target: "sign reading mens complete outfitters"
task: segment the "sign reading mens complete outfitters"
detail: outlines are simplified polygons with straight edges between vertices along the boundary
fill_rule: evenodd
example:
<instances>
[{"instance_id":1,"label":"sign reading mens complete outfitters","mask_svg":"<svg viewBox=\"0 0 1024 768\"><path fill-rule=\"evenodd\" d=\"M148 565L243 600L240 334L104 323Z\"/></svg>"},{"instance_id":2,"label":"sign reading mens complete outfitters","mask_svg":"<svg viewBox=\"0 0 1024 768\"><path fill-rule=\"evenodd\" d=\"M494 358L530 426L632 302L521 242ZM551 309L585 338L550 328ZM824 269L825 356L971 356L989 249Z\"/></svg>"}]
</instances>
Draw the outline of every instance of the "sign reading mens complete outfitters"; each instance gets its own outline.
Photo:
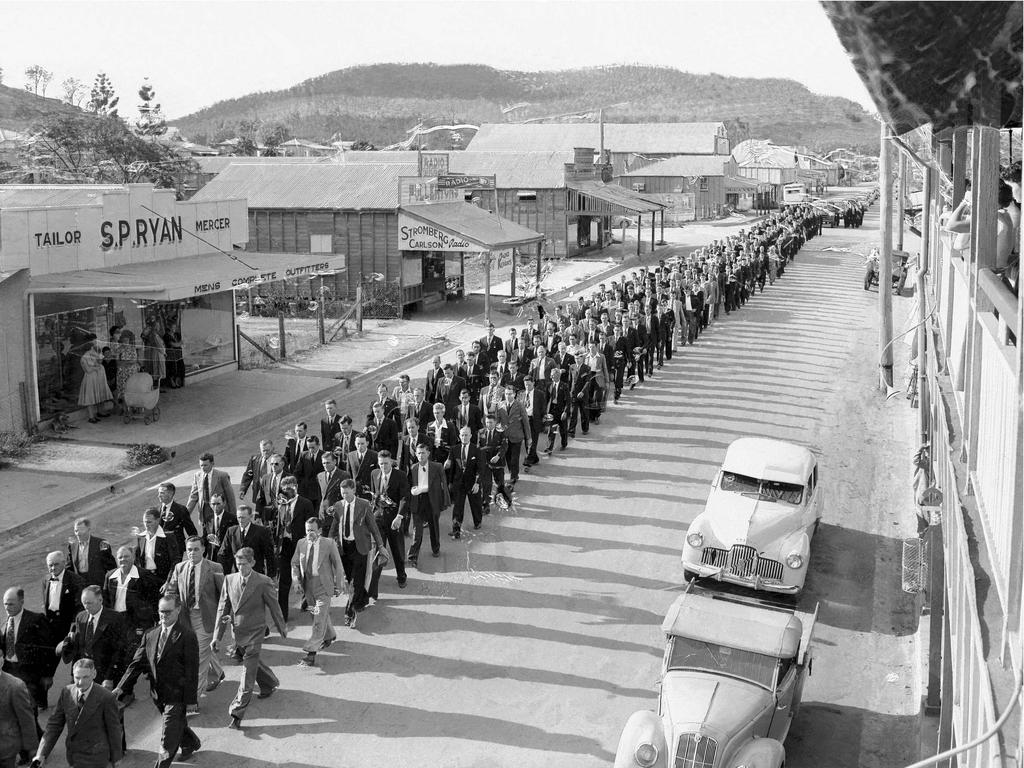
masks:
<instances>
[{"instance_id":1,"label":"sign reading mens complete outfitters","mask_svg":"<svg viewBox=\"0 0 1024 768\"><path fill-rule=\"evenodd\" d=\"M398 220L399 242L399 250L424 251L443 251L482 252L486 249L476 244L470 243L457 233L442 228L434 224L421 221L399 212Z\"/></svg>"}]
</instances>

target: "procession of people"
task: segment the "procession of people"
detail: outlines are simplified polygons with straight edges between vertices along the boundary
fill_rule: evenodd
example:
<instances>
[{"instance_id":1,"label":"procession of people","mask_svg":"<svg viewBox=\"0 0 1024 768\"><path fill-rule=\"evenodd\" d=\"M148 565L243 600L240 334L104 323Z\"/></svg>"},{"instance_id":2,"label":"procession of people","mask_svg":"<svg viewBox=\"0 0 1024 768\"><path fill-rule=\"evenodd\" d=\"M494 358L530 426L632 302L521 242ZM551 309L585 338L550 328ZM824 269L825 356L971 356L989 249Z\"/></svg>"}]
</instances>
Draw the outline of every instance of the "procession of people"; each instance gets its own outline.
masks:
<instances>
[{"instance_id":1,"label":"procession of people","mask_svg":"<svg viewBox=\"0 0 1024 768\"><path fill-rule=\"evenodd\" d=\"M405 375L379 384L374 401L346 415L331 398L316 422L298 421L280 449L265 435L249 459L237 488L208 451L201 456L183 504L173 483L162 482L151 506L141 510L129 545L116 548L94 532L88 518L76 519L66 545L45 555L41 605L27 607L24 586L11 586L4 595L3 672L0 676L0 715L13 724L0 739L0 767L43 763L64 730L68 762L78 768L116 764L125 750L123 709L133 703L135 682L145 675L162 723L157 765L164 768L202 748L188 720L226 677L219 653L241 665L241 681L223 724L241 729L253 696L267 700L281 683L261 654L272 627L285 639L304 613L312 629L295 662L306 668L323 664L319 654L341 637L333 621L352 629L387 587L384 573L393 569L396 589L403 589L429 547L430 557L488 524L493 514L517 506L520 477L599 428L605 413L650 379L713 324L738 311L780 278L805 241L821 233L821 214L809 206L790 206L731 236L599 286L587 296L552 307L538 303L536 316L501 338L492 324L468 350L457 350L449 363L436 356L420 382ZM68 664L74 681L53 695L51 689L60 663Z\"/></svg>"}]
</instances>

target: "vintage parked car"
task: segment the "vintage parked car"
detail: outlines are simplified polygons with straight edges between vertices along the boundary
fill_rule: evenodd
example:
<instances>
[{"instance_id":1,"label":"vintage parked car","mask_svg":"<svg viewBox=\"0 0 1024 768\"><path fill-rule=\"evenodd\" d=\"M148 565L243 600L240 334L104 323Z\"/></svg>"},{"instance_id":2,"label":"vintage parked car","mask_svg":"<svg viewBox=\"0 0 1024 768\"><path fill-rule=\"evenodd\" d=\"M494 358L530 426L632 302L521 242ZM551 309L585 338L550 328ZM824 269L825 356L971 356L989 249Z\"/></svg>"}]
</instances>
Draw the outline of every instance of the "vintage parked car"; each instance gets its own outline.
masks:
<instances>
[{"instance_id":1,"label":"vintage parked car","mask_svg":"<svg viewBox=\"0 0 1024 768\"><path fill-rule=\"evenodd\" d=\"M619 740L614 768L781 768L785 759L784 742L800 704L805 671L809 676L812 664L810 646L817 610L811 615L755 598L715 593L690 584L671 606L662 625L666 638L658 711L638 711L629 718Z\"/></svg>"},{"instance_id":2,"label":"vintage parked car","mask_svg":"<svg viewBox=\"0 0 1024 768\"><path fill-rule=\"evenodd\" d=\"M689 526L683 546L681 557L685 578L704 577L777 593L796 594L803 590L810 554L810 543L821 516L817 461L811 451L801 446L781 441L759 438L739 438L728 447L722 467L716 475L704 509Z\"/></svg>"}]
</instances>

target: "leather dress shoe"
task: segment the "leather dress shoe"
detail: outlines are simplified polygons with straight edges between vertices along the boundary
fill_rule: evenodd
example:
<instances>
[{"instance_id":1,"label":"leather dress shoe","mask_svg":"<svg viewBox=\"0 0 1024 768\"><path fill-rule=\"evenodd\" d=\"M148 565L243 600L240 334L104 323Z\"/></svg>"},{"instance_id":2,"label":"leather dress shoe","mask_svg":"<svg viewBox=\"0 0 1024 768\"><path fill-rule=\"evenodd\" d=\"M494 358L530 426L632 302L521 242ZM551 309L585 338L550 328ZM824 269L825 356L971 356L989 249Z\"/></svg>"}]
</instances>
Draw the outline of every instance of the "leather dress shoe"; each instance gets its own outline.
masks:
<instances>
[{"instance_id":1,"label":"leather dress shoe","mask_svg":"<svg viewBox=\"0 0 1024 768\"><path fill-rule=\"evenodd\" d=\"M201 743L193 748L181 748L178 759L182 761L186 761L190 759L196 751L198 751L201 747Z\"/></svg>"},{"instance_id":2,"label":"leather dress shoe","mask_svg":"<svg viewBox=\"0 0 1024 768\"><path fill-rule=\"evenodd\" d=\"M407 586L407 581L408 580L404 579L400 581L399 580L398 585L400 589L405 589Z\"/></svg>"},{"instance_id":3,"label":"leather dress shoe","mask_svg":"<svg viewBox=\"0 0 1024 768\"><path fill-rule=\"evenodd\" d=\"M322 642L321 646L321 650L324 650L328 648L333 642L333 638L331 639L326 639Z\"/></svg>"},{"instance_id":4,"label":"leather dress shoe","mask_svg":"<svg viewBox=\"0 0 1024 768\"><path fill-rule=\"evenodd\" d=\"M277 686L271 688L265 689L261 689L257 695L258 699L265 699L270 697L277 690Z\"/></svg>"},{"instance_id":5,"label":"leather dress shoe","mask_svg":"<svg viewBox=\"0 0 1024 768\"><path fill-rule=\"evenodd\" d=\"M210 681L207 686L206 689L207 692L211 692L217 689L221 682L224 682L225 676L222 672L220 676L216 681Z\"/></svg>"},{"instance_id":6,"label":"leather dress shoe","mask_svg":"<svg viewBox=\"0 0 1024 768\"><path fill-rule=\"evenodd\" d=\"M308 654L299 661L299 665L305 667L312 667L316 666L316 655L311 653L306 653Z\"/></svg>"},{"instance_id":7,"label":"leather dress shoe","mask_svg":"<svg viewBox=\"0 0 1024 768\"><path fill-rule=\"evenodd\" d=\"M241 730L241 721L239 717L232 716L227 728L234 730Z\"/></svg>"}]
</instances>

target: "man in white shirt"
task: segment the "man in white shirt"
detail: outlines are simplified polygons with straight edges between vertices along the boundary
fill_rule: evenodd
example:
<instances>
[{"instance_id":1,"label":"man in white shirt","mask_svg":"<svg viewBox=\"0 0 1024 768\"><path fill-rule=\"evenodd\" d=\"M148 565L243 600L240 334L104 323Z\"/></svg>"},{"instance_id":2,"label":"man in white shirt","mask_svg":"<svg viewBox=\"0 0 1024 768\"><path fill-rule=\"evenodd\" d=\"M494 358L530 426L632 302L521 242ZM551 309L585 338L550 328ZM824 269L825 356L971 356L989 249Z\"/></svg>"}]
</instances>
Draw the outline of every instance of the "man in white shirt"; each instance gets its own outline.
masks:
<instances>
[{"instance_id":1,"label":"man in white shirt","mask_svg":"<svg viewBox=\"0 0 1024 768\"><path fill-rule=\"evenodd\" d=\"M344 567L336 545L332 538L321 536L319 522L315 517L305 521L305 538L298 543L290 564L295 591L304 597L312 617L313 626L309 641L302 646L306 654L300 662L302 666L311 667L315 665L317 652L328 647L337 636L330 618L331 598L341 595L345 587Z\"/></svg>"}]
</instances>

